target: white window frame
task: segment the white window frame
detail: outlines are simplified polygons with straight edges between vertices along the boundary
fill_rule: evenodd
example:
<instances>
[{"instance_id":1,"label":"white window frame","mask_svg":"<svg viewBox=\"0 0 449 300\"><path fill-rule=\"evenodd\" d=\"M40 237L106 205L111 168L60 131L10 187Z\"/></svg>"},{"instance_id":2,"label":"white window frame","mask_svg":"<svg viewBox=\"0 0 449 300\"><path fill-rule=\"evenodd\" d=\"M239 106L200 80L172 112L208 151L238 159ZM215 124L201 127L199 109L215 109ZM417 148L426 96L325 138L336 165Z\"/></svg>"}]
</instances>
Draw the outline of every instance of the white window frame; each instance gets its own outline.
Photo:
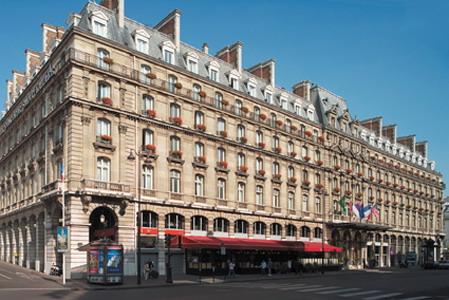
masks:
<instances>
[{"instance_id":1,"label":"white window frame","mask_svg":"<svg viewBox=\"0 0 449 300\"><path fill-rule=\"evenodd\" d=\"M204 176L200 174L196 174L195 177L195 196L203 197L204 195Z\"/></svg>"},{"instance_id":2,"label":"white window frame","mask_svg":"<svg viewBox=\"0 0 449 300\"><path fill-rule=\"evenodd\" d=\"M140 52L145 54L149 54L149 47L150 43L149 42L150 36L145 30L141 29L134 31L135 44L136 50Z\"/></svg>"},{"instance_id":3,"label":"white window frame","mask_svg":"<svg viewBox=\"0 0 449 300\"><path fill-rule=\"evenodd\" d=\"M246 187L245 183L241 182L238 182L237 191L237 201L240 202L245 202L245 195Z\"/></svg>"},{"instance_id":4,"label":"white window frame","mask_svg":"<svg viewBox=\"0 0 449 300\"><path fill-rule=\"evenodd\" d=\"M222 178L218 178L217 181L217 198L221 200L225 200L226 198L226 180Z\"/></svg>"},{"instance_id":5,"label":"white window frame","mask_svg":"<svg viewBox=\"0 0 449 300\"><path fill-rule=\"evenodd\" d=\"M145 189L153 189L154 170L153 169L151 166L144 165L142 168L142 187Z\"/></svg>"},{"instance_id":6,"label":"white window frame","mask_svg":"<svg viewBox=\"0 0 449 300\"><path fill-rule=\"evenodd\" d=\"M220 82L220 77L219 75L220 71L220 67L219 63L215 61L212 61L207 65L208 69L208 73L209 79L216 82ZM214 76L212 75L215 74Z\"/></svg>"},{"instance_id":7,"label":"white window frame","mask_svg":"<svg viewBox=\"0 0 449 300\"><path fill-rule=\"evenodd\" d=\"M173 193L181 193L181 172L177 170L171 170L170 173L170 192Z\"/></svg>"},{"instance_id":8,"label":"white window frame","mask_svg":"<svg viewBox=\"0 0 449 300\"><path fill-rule=\"evenodd\" d=\"M103 37L107 37L107 24L109 20L109 18L103 12L99 11L94 11L91 15L91 23L92 31L93 33ZM98 27L95 25L98 24L101 26L101 31L98 31Z\"/></svg>"},{"instance_id":9,"label":"white window frame","mask_svg":"<svg viewBox=\"0 0 449 300\"><path fill-rule=\"evenodd\" d=\"M175 56L176 52L175 50L176 48L174 44L170 41L164 41L162 44L161 48L162 54L162 60L167 63L174 65L175 65ZM167 54L170 54L168 57Z\"/></svg>"},{"instance_id":10,"label":"white window frame","mask_svg":"<svg viewBox=\"0 0 449 300\"><path fill-rule=\"evenodd\" d=\"M111 160L105 157L98 157L97 160L97 180L100 181L105 182L109 182L110 180L110 168Z\"/></svg>"},{"instance_id":11,"label":"white window frame","mask_svg":"<svg viewBox=\"0 0 449 300\"><path fill-rule=\"evenodd\" d=\"M187 70L193 73L198 74L199 72L199 56L194 52L187 52L185 56Z\"/></svg>"}]
</instances>

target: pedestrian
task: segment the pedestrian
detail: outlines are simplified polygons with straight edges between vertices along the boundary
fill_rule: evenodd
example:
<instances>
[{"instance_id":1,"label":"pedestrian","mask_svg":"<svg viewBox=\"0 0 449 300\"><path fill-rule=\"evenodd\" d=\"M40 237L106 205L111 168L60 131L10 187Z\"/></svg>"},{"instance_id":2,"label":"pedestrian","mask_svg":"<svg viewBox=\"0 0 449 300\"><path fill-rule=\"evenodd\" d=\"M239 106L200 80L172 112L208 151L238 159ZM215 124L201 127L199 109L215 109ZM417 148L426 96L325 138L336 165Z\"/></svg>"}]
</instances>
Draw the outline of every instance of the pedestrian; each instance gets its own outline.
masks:
<instances>
[{"instance_id":1,"label":"pedestrian","mask_svg":"<svg viewBox=\"0 0 449 300\"><path fill-rule=\"evenodd\" d=\"M272 276L272 270L273 264L271 258L269 258L268 261L267 265L268 271L268 276Z\"/></svg>"},{"instance_id":2,"label":"pedestrian","mask_svg":"<svg viewBox=\"0 0 449 300\"><path fill-rule=\"evenodd\" d=\"M236 273L235 272L235 264L232 260L229 265L229 272L230 278L233 277L235 278Z\"/></svg>"},{"instance_id":3,"label":"pedestrian","mask_svg":"<svg viewBox=\"0 0 449 300\"><path fill-rule=\"evenodd\" d=\"M363 259L363 269L366 269L367 268L367 264L365 259Z\"/></svg>"},{"instance_id":4,"label":"pedestrian","mask_svg":"<svg viewBox=\"0 0 449 300\"><path fill-rule=\"evenodd\" d=\"M151 278L151 273L153 270L154 265L152 261L150 260L149 260L145 263L144 268L144 274L145 280L147 280Z\"/></svg>"},{"instance_id":5,"label":"pedestrian","mask_svg":"<svg viewBox=\"0 0 449 300\"><path fill-rule=\"evenodd\" d=\"M262 260L260 267L261 269L261 274L265 274L266 272L267 264L265 260Z\"/></svg>"},{"instance_id":6,"label":"pedestrian","mask_svg":"<svg viewBox=\"0 0 449 300\"><path fill-rule=\"evenodd\" d=\"M290 258L287 262L287 271L289 274L292 270L292 261Z\"/></svg>"},{"instance_id":7,"label":"pedestrian","mask_svg":"<svg viewBox=\"0 0 449 300\"><path fill-rule=\"evenodd\" d=\"M296 258L295 261L294 259L292 266L293 264L293 270L296 276L297 275L299 274L299 264Z\"/></svg>"}]
</instances>

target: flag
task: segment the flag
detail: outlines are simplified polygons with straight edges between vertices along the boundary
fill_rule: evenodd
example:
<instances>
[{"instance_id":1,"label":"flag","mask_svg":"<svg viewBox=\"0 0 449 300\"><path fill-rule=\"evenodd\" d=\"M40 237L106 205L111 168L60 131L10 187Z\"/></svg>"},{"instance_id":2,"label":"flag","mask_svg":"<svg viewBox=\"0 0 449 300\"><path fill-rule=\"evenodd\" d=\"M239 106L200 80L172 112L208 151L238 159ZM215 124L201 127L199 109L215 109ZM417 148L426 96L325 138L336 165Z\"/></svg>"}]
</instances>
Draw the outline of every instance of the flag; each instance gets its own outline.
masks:
<instances>
[{"instance_id":1,"label":"flag","mask_svg":"<svg viewBox=\"0 0 449 300\"><path fill-rule=\"evenodd\" d=\"M353 211L353 202L351 201L349 201L348 204L349 215L352 215Z\"/></svg>"},{"instance_id":2,"label":"flag","mask_svg":"<svg viewBox=\"0 0 449 300\"><path fill-rule=\"evenodd\" d=\"M341 208L343 214L347 215L348 214L347 197L345 195L339 200L339 204Z\"/></svg>"},{"instance_id":3,"label":"flag","mask_svg":"<svg viewBox=\"0 0 449 300\"><path fill-rule=\"evenodd\" d=\"M359 208L358 209L359 204L353 203L352 207L352 211L355 216L360 219L361 219L361 216Z\"/></svg>"},{"instance_id":4,"label":"flag","mask_svg":"<svg viewBox=\"0 0 449 300\"><path fill-rule=\"evenodd\" d=\"M363 208L363 218L365 218L370 219L372 211L372 207L371 204L369 204L364 207Z\"/></svg>"},{"instance_id":5,"label":"flag","mask_svg":"<svg viewBox=\"0 0 449 300\"><path fill-rule=\"evenodd\" d=\"M377 205L373 205L371 209L371 214L375 216L377 218L381 217L380 216L380 213L377 207Z\"/></svg>"}]
</instances>

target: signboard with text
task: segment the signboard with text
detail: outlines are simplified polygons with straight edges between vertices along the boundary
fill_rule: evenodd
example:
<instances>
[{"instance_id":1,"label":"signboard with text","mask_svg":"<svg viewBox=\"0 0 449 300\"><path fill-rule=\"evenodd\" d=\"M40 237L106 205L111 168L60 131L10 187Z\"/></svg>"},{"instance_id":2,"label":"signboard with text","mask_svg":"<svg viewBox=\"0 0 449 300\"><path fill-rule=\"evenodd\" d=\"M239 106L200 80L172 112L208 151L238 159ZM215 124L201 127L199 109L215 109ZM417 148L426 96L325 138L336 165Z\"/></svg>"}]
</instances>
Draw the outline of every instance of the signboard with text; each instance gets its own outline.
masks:
<instances>
[{"instance_id":1,"label":"signboard with text","mask_svg":"<svg viewBox=\"0 0 449 300\"><path fill-rule=\"evenodd\" d=\"M62 226L58 226L57 229L57 251L60 252L64 252L68 251L68 227Z\"/></svg>"}]
</instances>

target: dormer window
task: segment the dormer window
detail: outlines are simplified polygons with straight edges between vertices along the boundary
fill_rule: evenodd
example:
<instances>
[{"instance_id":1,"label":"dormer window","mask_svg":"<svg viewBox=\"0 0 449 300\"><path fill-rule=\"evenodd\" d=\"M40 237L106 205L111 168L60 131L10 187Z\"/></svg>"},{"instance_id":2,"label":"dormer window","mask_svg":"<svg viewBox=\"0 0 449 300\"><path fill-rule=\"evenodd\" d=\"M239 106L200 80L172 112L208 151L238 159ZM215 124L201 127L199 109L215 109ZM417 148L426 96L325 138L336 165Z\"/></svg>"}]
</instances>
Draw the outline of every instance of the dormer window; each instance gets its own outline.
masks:
<instances>
[{"instance_id":1,"label":"dormer window","mask_svg":"<svg viewBox=\"0 0 449 300\"><path fill-rule=\"evenodd\" d=\"M253 97L257 96L256 95L256 86L250 83L248 83L248 94Z\"/></svg>"},{"instance_id":2,"label":"dormer window","mask_svg":"<svg viewBox=\"0 0 449 300\"><path fill-rule=\"evenodd\" d=\"M175 64L175 47L173 43L169 41L164 41L162 44L162 54L163 60L167 63L171 64Z\"/></svg>"},{"instance_id":3,"label":"dormer window","mask_svg":"<svg viewBox=\"0 0 449 300\"><path fill-rule=\"evenodd\" d=\"M135 40L136 50L143 53L148 54L149 54L149 40L150 36L146 31L142 30L138 30L134 33L135 37Z\"/></svg>"},{"instance_id":4,"label":"dormer window","mask_svg":"<svg viewBox=\"0 0 449 300\"><path fill-rule=\"evenodd\" d=\"M299 116L301 115L301 106L297 104L295 104L294 107L295 114Z\"/></svg>"},{"instance_id":5,"label":"dormer window","mask_svg":"<svg viewBox=\"0 0 449 300\"><path fill-rule=\"evenodd\" d=\"M273 95L271 91L267 91L266 89L265 94L265 101L270 104L274 103L273 102Z\"/></svg>"},{"instance_id":6,"label":"dormer window","mask_svg":"<svg viewBox=\"0 0 449 300\"><path fill-rule=\"evenodd\" d=\"M239 81L240 75L237 70L232 70L229 74L229 83L230 87L231 87L236 90L239 90Z\"/></svg>"},{"instance_id":7,"label":"dormer window","mask_svg":"<svg viewBox=\"0 0 449 300\"><path fill-rule=\"evenodd\" d=\"M215 61L211 61L208 65L209 79L216 82L219 82L219 71L220 65Z\"/></svg>"},{"instance_id":8,"label":"dormer window","mask_svg":"<svg viewBox=\"0 0 449 300\"><path fill-rule=\"evenodd\" d=\"M314 107L311 105L309 105L307 109L307 117L308 119L313 121L314 119Z\"/></svg>"},{"instance_id":9,"label":"dormer window","mask_svg":"<svg viewBox=\"0 0 449 300\"><path fill-rule=\"evenodd\" d=\"M93 33L99 35L103 37L107 37L107 23L109 19L108 18L103 12L99 11L96 11L92 13L91 19L92 25L91 23Z\"/></svg>"},{"instance_id":10,"label":"dormer window","mask_svg":"<svg viewBox=\"0 0 449 300\"><path fill-rule=\"evenodd\" d=\"M193 73L198 74L199 71L198 66L199 57L196 53L192 52L188 52L185 56L186 62L187 70Z\"/></svg>"},{"instance_id":11,"label":"dormer window","mask_svg":"<svg viewBox=\"0 0 449 300\"><path fill-rule=\"evenodd\" d=\"M288 103L287 99L281 97L280 101L281 107L282 108L286 110L288 109Z\"/></svg>"}]
</instances>

